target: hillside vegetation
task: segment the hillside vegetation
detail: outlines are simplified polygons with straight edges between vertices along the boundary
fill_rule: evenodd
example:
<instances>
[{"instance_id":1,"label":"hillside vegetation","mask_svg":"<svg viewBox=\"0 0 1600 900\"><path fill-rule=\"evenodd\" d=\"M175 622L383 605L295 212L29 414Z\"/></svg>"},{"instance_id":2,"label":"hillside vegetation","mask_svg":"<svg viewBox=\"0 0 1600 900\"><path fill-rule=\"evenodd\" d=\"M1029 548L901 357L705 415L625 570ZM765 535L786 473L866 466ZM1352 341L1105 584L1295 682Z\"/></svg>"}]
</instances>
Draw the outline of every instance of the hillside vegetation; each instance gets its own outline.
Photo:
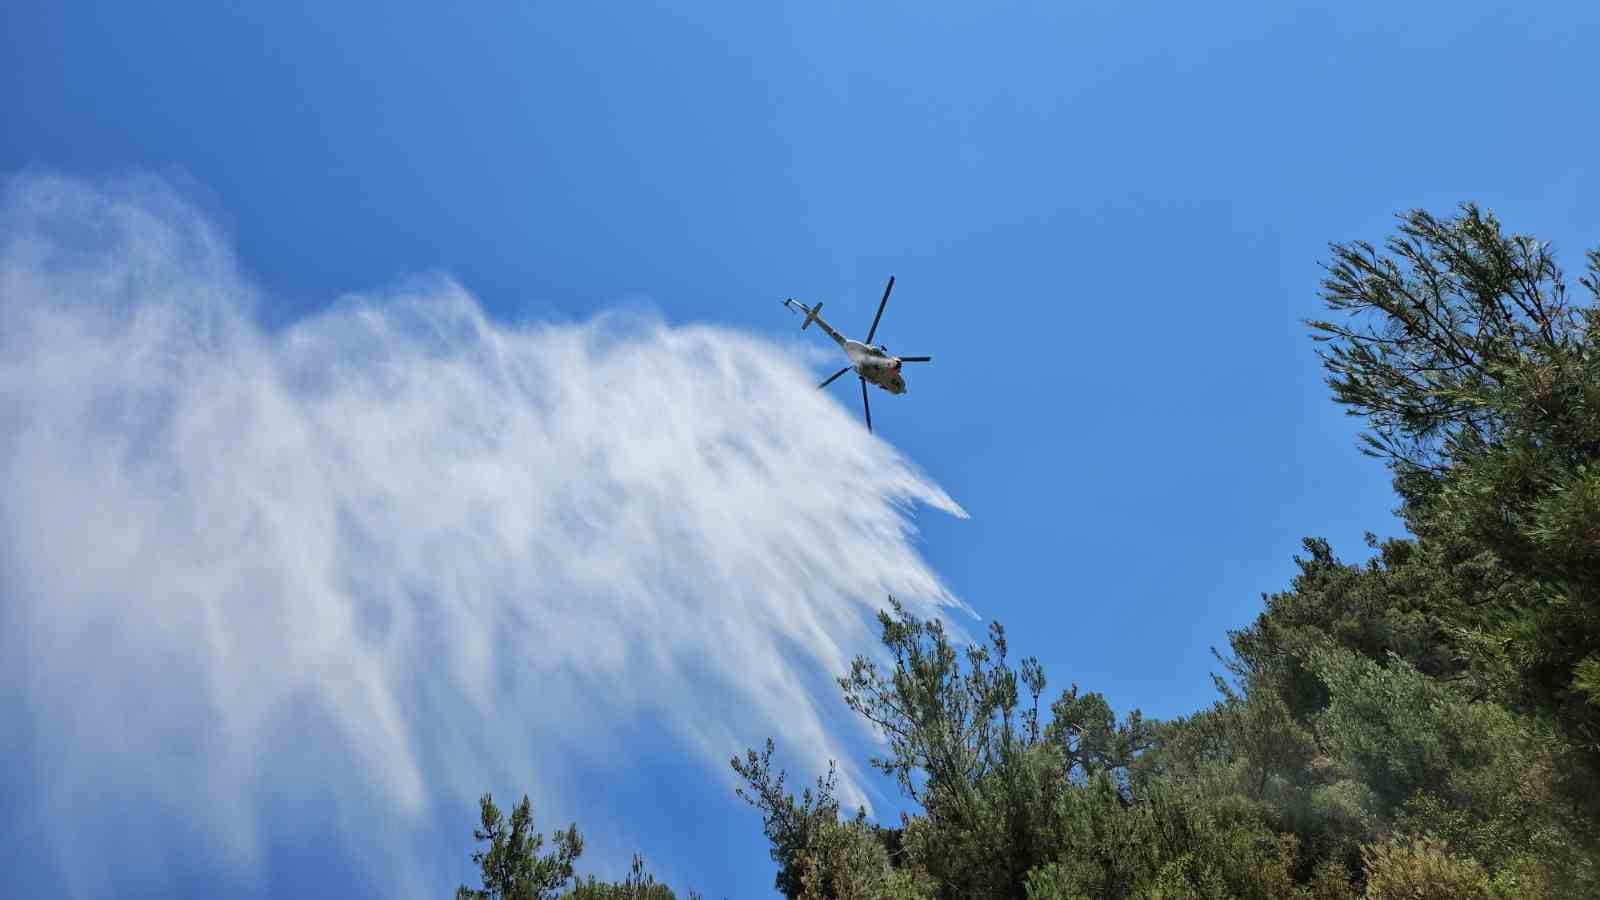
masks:
<instances>
[{"instance_id":1,"label":"hillside vegetation","mask_svg":"<svg viewBox=\"0 0 1600 900\"><path fill-rule=\"evenodd\" d=\"M830 773L796 797L772 765L773 743L731 761L770 841L778 889L788 898L1067 900L1071 898L1306 898L1600 898L1600 314L1568 293L1600 298L1600 252L1589 252L1583 276L1570 286L1546 244L1504 233L1493 216L1469 205L1448 219L1412 211L1385 244L1334 244L1321 289L1330 318L1310 323L1336 402L1367 422L1363 449L1390 467L1409 538L1375 541L1370 562L1343 563L1324 540L1307 538L1297 577L1244 629L1227 634L1213 707L1169 722L1115 714L1100 694L1072 688L1053 695L1036 660L1012 663L1003 628L994 624L984 645L956 647L937 621L920 621L896 603L879 616L886 663L860 658L839 681L845 702L882 732L889 750L872 764L894 780L918 811L891 825L839 808ZM462 897L672 898L639 864L624 884L572 880L582 838L571 828L541 857L525 802L507 826L484 797L485 889Z\"/></svg>"}]
</instances>

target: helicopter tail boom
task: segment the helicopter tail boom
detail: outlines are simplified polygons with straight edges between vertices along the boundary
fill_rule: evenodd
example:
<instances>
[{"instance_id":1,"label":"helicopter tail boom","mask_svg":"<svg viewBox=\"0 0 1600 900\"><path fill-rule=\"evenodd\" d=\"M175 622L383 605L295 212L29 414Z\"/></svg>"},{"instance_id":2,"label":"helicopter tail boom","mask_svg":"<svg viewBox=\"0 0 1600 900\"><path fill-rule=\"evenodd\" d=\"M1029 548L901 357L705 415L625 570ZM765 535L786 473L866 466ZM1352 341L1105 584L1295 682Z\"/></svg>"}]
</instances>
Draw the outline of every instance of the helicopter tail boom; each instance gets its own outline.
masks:
<instances>
[{"instance_id":1,"label":"helicopter tail boom","mask_svg":"<svg viewBox=\"0 0 1600 900\"><path fill-rule=\"evenodd\" d=\"M801 330L808 328L817 318L823 305L820 301L814 307L807 309L804 320L801 326Z\"/></svg>"}]
</instances>

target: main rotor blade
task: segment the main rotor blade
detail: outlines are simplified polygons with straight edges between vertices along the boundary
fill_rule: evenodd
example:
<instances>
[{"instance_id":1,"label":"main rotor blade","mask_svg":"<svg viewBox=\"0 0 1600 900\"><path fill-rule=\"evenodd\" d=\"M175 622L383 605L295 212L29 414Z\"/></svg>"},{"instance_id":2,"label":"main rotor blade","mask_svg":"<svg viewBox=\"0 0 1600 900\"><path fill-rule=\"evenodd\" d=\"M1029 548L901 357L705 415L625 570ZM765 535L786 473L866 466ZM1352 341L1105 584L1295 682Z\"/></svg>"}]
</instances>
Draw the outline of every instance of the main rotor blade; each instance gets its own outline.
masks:
<instances>
[{"instance_id":1,"label":"main rotor blade","mask_svg":"<svg viewBox=\"0 0 1600 900\"><path fill-rule=\"evenodd\" d=\"M895 280L891 274L873 322L864 343L871 344Z\"/></svg>"},{"instance_id":2,"label":"main rotor blade","mask_svg":"<svg viewBox=\"0 0 1600 900\"><path fill-rule=\"evenodd\" d=\"M819 389L825 387L833 381L847 372L851 371L851 367L848 366L835 373L819 385Z\"/></svg>"},{"instance_id":3,"label":"main rotor blade","mask_svg":"<svg viewBox=\"0 0 1600 900\"><path fill-rule=\"evenodd\" d=\"M902 362L931 362L931 356L900 356L902 357L896 357Z\"/></svg>"},{"instance_id":4,"label":"main rotor blade","mask_svg":"<svg viewBox=\"0 0 1600 900\"><path fill-rule=\"evenodd\" d=\"M872 432L872 428L870 410L870 404L868 398L868 391L866 382L863 377L861 380L862 396L866 422L869 432Z\"/></svg>"}]
</instances>

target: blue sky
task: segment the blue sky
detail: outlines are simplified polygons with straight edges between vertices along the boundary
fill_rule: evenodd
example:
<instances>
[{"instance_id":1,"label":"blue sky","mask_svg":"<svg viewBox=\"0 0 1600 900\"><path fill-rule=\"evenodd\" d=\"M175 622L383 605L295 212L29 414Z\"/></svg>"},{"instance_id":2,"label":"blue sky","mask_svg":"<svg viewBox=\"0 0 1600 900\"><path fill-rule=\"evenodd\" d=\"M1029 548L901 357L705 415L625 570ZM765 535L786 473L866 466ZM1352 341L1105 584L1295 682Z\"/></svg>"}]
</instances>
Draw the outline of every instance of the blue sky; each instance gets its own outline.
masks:
<instances>
[{"instance_id":1,"label":"blue sky","mask_svg":"<svg viewBox=\"0 0 1600 900\"><path fill-rule=\"evenodd\" d=\"M1386 237L1396 212L1473 200L1554 244L1570 270L1600 241L1595 4L1239 3L1222 8L1148 3L475 4L470 7L376 4L127 4L16 0L0 8L0 172L165 173L227 229L268 331L288 329L347 293L373 291L419 273L448 273L498 322L583 322L608 309L652 309L673 325L710 324L804 349L819 344L777 301L822 299L835 326L864 332L888 274L898 281L878 337L897 352L933 354L901 398L874 394L875 427L972 516L917 515L922 555L959 598L1010 628L1016 653L1039 655L1057 688L1073 682L1160 717L1210 703L1210 650L1288 581L1301 536L1325 535L1345 557L1363 557L1362 532L1396 533L1386 472L1355 452L1356 425L1330 403L1301 320L1318 314L1318 265L1329 241ZM766 896L772 875L755 819L712 773L645 735L637 735L638 768L581 785L559 815L641 848L657 869L712 896ZM271 829L266 895L338 879L343 856L318 838L334 827L313 817L305 826ZM434 878L467 878L464 820L439 823ZM198 894L231 864L201 856L171 884ZM589 803L638 813L605 826L583 814ZM828 391L856 415L856 386L842 378ZM12 863L43 884L51 864L24 858ZM835 703L820 677L817 704Z\"/></svg>"}]
</instances>

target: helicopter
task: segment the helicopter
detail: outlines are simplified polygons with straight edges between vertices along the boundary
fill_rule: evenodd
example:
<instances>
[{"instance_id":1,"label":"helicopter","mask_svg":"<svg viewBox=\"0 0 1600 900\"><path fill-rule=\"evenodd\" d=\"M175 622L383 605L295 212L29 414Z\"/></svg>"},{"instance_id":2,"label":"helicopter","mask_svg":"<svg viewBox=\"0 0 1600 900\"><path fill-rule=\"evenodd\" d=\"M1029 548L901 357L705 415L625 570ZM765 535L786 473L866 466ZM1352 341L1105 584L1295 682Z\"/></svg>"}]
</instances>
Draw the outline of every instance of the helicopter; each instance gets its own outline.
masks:
<instances>
[{"instance_id":1,"label":"helicopter","mask_svg":"<svg viewBox=\"0 0 1600 900\"><path fill-rule=\"evenodd\" d=\"M901 373L902 363L931 362L931 356L897 356L889 354L887 346L871 344L895 281L891 274L865 342L856 341L843 336L820 317L822 301L811 308L790 298L783 301L785 306L802 312L805 317L800 329L804 330L814 322L844 350L851 364L837 371L817 386L823 388L853 369L861 382L863 406L868 431L872 431L871 417L867 386L868 381L894 395L906 394L906 383Z\"/></svg>"}]
</instances>

